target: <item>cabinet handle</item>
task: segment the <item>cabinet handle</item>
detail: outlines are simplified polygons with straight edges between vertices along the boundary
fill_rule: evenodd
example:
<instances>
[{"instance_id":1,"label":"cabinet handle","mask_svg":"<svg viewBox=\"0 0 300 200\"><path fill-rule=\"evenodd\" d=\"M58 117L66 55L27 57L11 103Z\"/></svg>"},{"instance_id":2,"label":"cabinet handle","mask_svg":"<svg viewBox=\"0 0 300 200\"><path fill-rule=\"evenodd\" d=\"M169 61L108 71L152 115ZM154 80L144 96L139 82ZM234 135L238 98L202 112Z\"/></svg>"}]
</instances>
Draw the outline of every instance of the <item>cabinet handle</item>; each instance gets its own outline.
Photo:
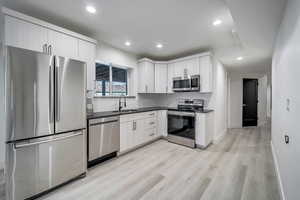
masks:
<instances>
[{"instance_id":1,"label":"cabinet handle","mask_svg":"<svg viewBox=\"0 0 300 200\"><path fill-rule=\"evenodd\" d=\"M44 44L43 47L43 53L47 53L47 44Z\"/></svg>"},{"instance_id":2,"label":"cabinet handle","mask_svg":"<svg viewBox=\"0 0 300 200\"><path fill-rule=\"evenodd\" d=\"M152 133L148 136L154 136L155 134L156 133Z\"/></svg>"},{"instance_id":3,"label":"cabinet handle","mask_svg":"<svg viewBox=\"0 0 300 200\"><path fill-rule=\"evenodd\" d=\"M155 122L151 122L148 124L152 125L156 123Z\"/></svg>"},{"instance_id":4,"label":"cabinet handle","mask_svg":"<svg viewBox=\"0 0 300 200\"><path fill-rule=\"evenodd\" d=\"M133 131L136 130L136 122L134 120L133 125L132 131L133 129Z\"/></svg>"},{"instance_id":5,"label":"cabinet handle","mask_svg":"<svg viewBox=\"0 0 300 200\"><path fill-rule=\"evenodd\" d=\"M48 54L52 55L52 45L49 45L48 48Z\"/></svg>"}]
</instances>

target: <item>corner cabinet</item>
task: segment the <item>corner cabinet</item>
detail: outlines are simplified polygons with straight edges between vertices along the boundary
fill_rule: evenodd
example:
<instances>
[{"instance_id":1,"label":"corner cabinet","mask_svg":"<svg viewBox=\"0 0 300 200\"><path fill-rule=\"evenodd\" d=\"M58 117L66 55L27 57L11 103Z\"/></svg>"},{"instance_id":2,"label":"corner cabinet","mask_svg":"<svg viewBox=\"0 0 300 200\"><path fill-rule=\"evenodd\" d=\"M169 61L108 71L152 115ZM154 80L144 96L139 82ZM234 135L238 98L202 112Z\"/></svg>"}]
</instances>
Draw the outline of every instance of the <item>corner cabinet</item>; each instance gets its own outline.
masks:
<instances>
[{"instance_id":1,"label":"corner cabinet","mask_svg":"<svg viewBox=\"0 0 300 200\"><path fill-rule=\"evenodd\" d=\"M155 91L155 66L153 62L151 60L147 59L143 59L138 62L138 93L154 93Z\"/></svg>"},{"instance_id":2,"label":"corner cabinet","mask_svg":"<svg viewBox=\"0 0 300 200\"><path fill-rule=\"evenodd\" d=\"M168 93L168 82L167 78L168 74L168 65L165 63L155 63L155 93L159 93L163 94L164 93Z\"/></svg>"},{"instance_id":3,"label":"corner cabinet","mask_svg":"<svg viewBox=\"0 0 300 200\"><path fill-rule=\"evenodd\" d=\"M23 14L6 8L3 10L5 17L5 45L29 50L44 53L57 55L82 61L87 63L87 90L94 90L95 70L95 58L97 41L93 39L48 23Z\"/></svg>"}]
</instances>

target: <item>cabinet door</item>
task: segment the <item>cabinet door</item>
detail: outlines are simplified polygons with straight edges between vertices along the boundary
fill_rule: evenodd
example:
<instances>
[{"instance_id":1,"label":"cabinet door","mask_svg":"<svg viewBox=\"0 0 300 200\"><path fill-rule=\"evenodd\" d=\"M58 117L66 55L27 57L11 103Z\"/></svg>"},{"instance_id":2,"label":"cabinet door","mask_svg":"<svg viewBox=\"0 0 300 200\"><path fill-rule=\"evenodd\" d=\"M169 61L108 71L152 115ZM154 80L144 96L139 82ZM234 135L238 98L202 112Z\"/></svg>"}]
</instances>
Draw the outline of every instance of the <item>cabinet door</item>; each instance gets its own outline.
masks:
<instances>
[{"instance_id":1,"label":"cabinet door","mask_svg":"<svg viewBox=\"0 0 300 200\"><path fill-rule=\"evenodd\" d=\"M134 142L134 146L137 146L143 143L144 143L144 120L142 119L138 120L137 120L132 123L134 123L133 126L134 131L133 132Z\"/></svg>"},{"instance_id":2,"label":"cabinet door","mask_svg":"<svg viewBox=\"0 0 300 200\"><path fill-rule=\"evenodd\" d=\"M183 77L184 73L185 63L182 61L174 63L173 76L173 78L178 77Z\"/></svg>"},{"instance_id":3,"label":"cabinet door","mask_svg":"<svg viewBox=\"0 0 300 200\"><path fill-rule=\"evenodd\" d=\"M173 63L169 63L171 64L168 64L167 70L168 78L167 76L168 84L168 93L173 93L173 82L174 74L175 64Z\"/></svg>"},{"instance_id":4,"label":"cabinet door","mask_svg":"<svg viewBox=\"0 0 300 200\"><path fill-rule=\"evenodd\" d=\"M131 121L127 122L125 122L120 124L120 152L123 152L129 149L133 146L133 122Z\"/></svg>"},{"instance_id":5,"label":"cabinet door","mask_svg":"<svg viewBox=\"0 0 300 200\"><path fill-rule=\"evenodd\" d=\"M41 26L29 23L9 16L5 16L5 44L7 45L16 47L30 50L40 52L44 52L45 50L43 47L46 45L47 41L47 29Z\"/></svg>"},{"instance_id":6,"label":"cabinet door","mask_svg":"<svg viewBox=\"0 0 300 200\"><path fill-rule=\"evenodd\" d=\"M53 54L70 58L73 58L78 59L78 39L63 33L52 30L48 30L48 44L51 45L52 49L52 54Z\"/></svg>"},{"instance_id":7,"label":"cabinet door","mask_svg":"<svg viewBox=\"0 0 300 200\"><path fill-rule=\"evenodd\" d=\"M157 111L157 135L160 136L167 137L167 122L168 124L167 117L167 111L165 110L160 110L162 111Z\"/></svg>"},{"instance_id":8,"label":"cabinet door","mask_svg":"<svg viewBox=\"0 0 300 200\"><path fill-rule=\"evenodd\" d=\"M78 42L78 53L79 59L87 63L87 88L88 90L92 90L94 89L95 75L95 63L96 45L92 43L82 40L79 39Z\"/></svg>"},{"instance_id":9,"label":"cabinet door","mask_svg":"<svg viewBox=\"0 0 300 200\"><path fill-rule=\"evenodd\" d=\"M142 61L139 63L138 70L138 92L141 93L154 93L155 86L154 81L155 80L154 78L155 74L154 65L152 62L148 61Z\"/></svg>"},{"instance_id":10,"label":"cabinet door","mask_svg":"<svg viewBox=\"0 0 300 200\"><path fill-rule=\"evenodd\" d=\"M155 93L167 93L168 91L168 73L167 64L155 64Z\"/></svg>"},{"instance_id":11,"label":"cabinet door","mask_svg":"<svg viewBox=\"0 0 300 200\"><path fill-rule=\"evenodd\" d=\"M211 58L210 56L199 57L200 67L200 92L204 93L208 93L213 91L213 68Z\"/></svg>"},{"instance_id":12,"label":"cabinet door","mask_svg":"<svg viewBox=\"0 0 300 200\"><path fill-rule=\"evenodd\" d=\"M197 58L192 58L194 59L186 60L185 63L185 68L187 72L187 74L191 76L194 75L199 75L200 73L200 68L199 59Z\"/></svg>"}]
</instances>

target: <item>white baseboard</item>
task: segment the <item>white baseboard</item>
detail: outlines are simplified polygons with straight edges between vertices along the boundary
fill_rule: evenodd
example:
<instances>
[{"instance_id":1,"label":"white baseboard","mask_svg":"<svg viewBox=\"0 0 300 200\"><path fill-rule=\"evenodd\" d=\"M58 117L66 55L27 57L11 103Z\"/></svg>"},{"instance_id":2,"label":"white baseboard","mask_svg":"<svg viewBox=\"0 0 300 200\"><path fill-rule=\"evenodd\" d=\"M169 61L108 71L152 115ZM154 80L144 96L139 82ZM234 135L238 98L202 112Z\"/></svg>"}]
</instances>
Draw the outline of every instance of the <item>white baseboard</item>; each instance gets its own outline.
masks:
<instances>
[{"instance_id":1,"label":"white baseboard","mask_svg":"<svg viewBox=\"0 0 300 200\"><path fill-rule=\"evenodd\" d=\"M280 192L281 200L286 200L286 199L282 183L281 175L280 174L278 161L276 152L275 151L272 140L271 142L271 146L272 154L275 166L276 175L277 177L279 190Z\"/></svg>"},{"instance_id":2,"label":"white baseboard","mask_svg":"<svg viewBox=\"0 0 300 200\"><path fill-rule=\"evenodd\" d=\"M226 134L228 129L224 129L226 130L223 130L221 134L217 137L213 139L213 144L216 144L221 141Z\"/></svg>"}]
</instances>

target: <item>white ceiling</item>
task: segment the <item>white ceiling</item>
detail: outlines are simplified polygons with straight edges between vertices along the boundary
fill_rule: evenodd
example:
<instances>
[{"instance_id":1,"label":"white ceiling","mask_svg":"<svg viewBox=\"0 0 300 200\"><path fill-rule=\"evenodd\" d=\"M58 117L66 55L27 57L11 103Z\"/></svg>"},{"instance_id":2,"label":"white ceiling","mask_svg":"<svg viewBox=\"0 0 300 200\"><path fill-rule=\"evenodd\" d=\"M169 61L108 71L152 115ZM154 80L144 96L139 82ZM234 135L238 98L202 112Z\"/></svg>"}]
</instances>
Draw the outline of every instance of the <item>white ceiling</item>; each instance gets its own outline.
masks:
<instances>
[{"instance_id":1,"label":"white ceiling","mask_svg":"<svg viewBox=\"0 0 300 200\"><path fill-rule=\"evenodd\" d=\"M257 71L266 71L270 65L273 43L280 22L285 0L206 0L92 0L5 0L5 6L27 14L87 35L103 41L113 46L138 55L158 59L167 59L213 49L221 61L232 70ZM93 15L85 11L85 5L92 5L96 7L97 13ZM224 23L218 27L213 27L212 22L216 19L221 19ZM158 41L165 46L159 50L155 47ZM239 62L234 59L238 56L245 56L244 60ZM128 47L123 44L127 40L131 41L132 46ZM231 32L236 29L236 33Z\"/></svg>"}]
</instances>

